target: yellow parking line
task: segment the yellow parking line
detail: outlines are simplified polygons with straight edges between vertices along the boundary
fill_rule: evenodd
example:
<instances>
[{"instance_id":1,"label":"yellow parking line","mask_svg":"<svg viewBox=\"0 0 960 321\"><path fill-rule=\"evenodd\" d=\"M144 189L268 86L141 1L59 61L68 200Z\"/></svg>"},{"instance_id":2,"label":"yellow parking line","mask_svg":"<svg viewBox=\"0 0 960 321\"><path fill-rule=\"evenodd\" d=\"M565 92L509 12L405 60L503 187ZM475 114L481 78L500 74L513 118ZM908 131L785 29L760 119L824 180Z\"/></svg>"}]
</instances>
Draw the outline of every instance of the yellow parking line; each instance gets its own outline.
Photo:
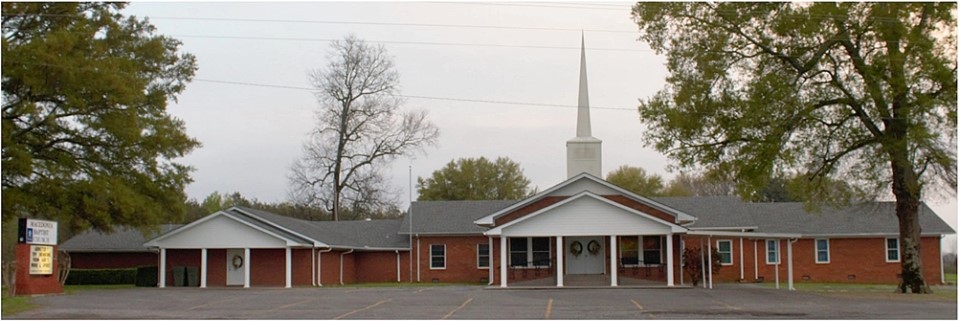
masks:
<instances>
[{"instance_id":1,"label":"yellow parking line","mask_svg":"<svg viewBox=\"0 0 960 321\"><path fill-rule=\"evenodd\" d=\"M544 319L549 319L551 314L552 310L553 299L551 297L548 301L547 306L546 313L545 311Z\"/></svg>"},{"instance_id":2,"label":"yellow parking line","mask_svg":"<svg viewBox=\"0 0 960 321\"><path fill-rule=\"evenodd\" d=\"M462 304L456 308L452 310L441 319L447 319L453 315L456 312L464 307L468 304L473 300L473 298L469 298Z\"/></svg>"},{"instance_id":3,"label":"yellow parking line","mask_svg":"<svg viewBox=\"0 0 960 321\"><path fill-rule=\"evenodd\" d=\"M333 317L334 320L339 319L341 319L350 315L370 309L387 302L391 301L393 299L385 299L371 305L345 313L334 318Z\"/></svg>"}]
</instances>

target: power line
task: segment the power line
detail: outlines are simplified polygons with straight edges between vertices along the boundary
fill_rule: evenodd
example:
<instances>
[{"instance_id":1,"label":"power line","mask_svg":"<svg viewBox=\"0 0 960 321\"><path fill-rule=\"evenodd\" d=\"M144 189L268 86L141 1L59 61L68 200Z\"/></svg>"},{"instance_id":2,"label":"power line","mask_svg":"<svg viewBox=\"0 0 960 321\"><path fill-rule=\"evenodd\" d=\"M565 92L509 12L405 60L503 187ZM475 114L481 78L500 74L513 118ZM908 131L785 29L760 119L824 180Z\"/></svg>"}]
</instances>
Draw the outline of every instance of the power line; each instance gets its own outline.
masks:
<instances>
[{"instance_id":1,"label":"power line","mask_svg":"<svg viewBox=\"0 0 960 321\"><path fill-rule=\"evenodd\" d=\"M547 46L525 45L488 44L466 43L428 42L404 41L393 41L365 40L365 42L385 44L422 45L443 46L462 46L485 47L514 48L552 49L579 50L581 47ZM273 37L243 36L196 35L187 35L171 34L168 36L179 38L223 39L240 40L257 40L280 41L299 41L322 42L330 42L342 39L316 38ZM586 50L597 51L645 52L653 52L653 50L617 48L585 48Z\"/></svg>"},{"instance_id":2,"label":"power line","mask_svg":"<svg viewBox=\"0 0 960 321\"><path fill-rule=\"evenodd\" d=\"M560 108L579 108L575 105L553 104L542 103L509 101L446 97L398 94L388 95L390 96L402 98L449 101L479 103L513 105L545 107ZM212 83L270 88L298 90L314 92L316 89L308 87L293 86L287 85L278 85L258 83L234 81L207 79L197 78L193 81ZM590 106L591 109L626 111L636 111L636 109L612 107L600 106Z\"/></svg>"}]
</instances>

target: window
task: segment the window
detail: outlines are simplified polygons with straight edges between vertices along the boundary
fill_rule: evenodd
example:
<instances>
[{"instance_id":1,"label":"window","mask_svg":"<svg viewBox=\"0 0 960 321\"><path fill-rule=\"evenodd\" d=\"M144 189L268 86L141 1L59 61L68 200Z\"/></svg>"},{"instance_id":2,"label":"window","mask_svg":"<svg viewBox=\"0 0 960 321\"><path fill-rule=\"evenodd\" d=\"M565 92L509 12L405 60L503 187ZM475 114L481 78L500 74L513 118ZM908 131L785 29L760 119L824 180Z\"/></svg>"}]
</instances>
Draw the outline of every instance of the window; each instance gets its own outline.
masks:
<instances>
[{"instance_id":1,"label":"window","mask_svg":"<svg viewBox=\"0 0 960 321\"><path fill-rule=\"evenodd\" d=\"M446 269L445 258L445 245L441 244L430 244L430 269Z\"/></svg>"},{"instance_id":2,"label":"window","mask_svg":"<svg viewBox=\"0 0 960 321\"><path fill-rule=\"evenodd\" d=\"M550 266L551 254L550 237L535 237L533 238L509 238L510 248L510 267L543 267Z\"/></svg>"},{"instance_id":3,"label":"window","mask_svg":"<svg viewBox=\"0 0 960 321\"><path fill-rule=\"evenodd\" d=\"M718 251L720 255L720 263L723 265L733 265L732 250L732 240L718 240L717 245Z\"/></svg>"},{"instance_id":4,"label":"window","mask_svg":"<svg viewBox=\"0 0 960 321\"><path fill-rule=\"evenodd\" d=\"M662 244L660 236L647 236L645 237L641 236L641 240L643 245L643 259L640 263L647 265L658 265L662 263L661 252L662 254L661 248Z\"/></svg>"},{"instance_id":5,"label":"window","mask_svg":"<svg viewBox=\"0 0 960 321\"><path fill-rule=\"evenodd\" d=\"M829 263L830 259L829 258L829 239L815 239L815 257L816 263Z\"/></svg>"},{"instance_id":6,"label":"window","mask_svg":"<svg viewBox=\"0 0 960 321\"><path fill-rule=\"evenodd\" d=\"M885 243L886 245L886 262L900 262L899 247L899 238L887 238Z\"/></svg>"},{"instance_id":7,"label":"window","mask_svg":"<svg viewBox=\"0 0 960 321\"><path fill-rule=\"evenodd\" d=\"M639 247L638 238L633 236L622 236L620 238L620 242L619 249L620 247L621 265L625 266L632 265L639 265Z\"/></svg>"},{"instance_id":8,"label":"window","mask_svg":"<svg viewBox=\"0 0 960 321\"><path fill-rule=\"evenodd\" d=\"M490 267L489 244L477 244L477 267L482 269L486 269Z\"/></svg>"},{"instance_id":9,"label":"window","mask_svg":"<svg viewBox=\"0 0 960 321\"><path fill-rule=\"evenodd\" d=\"M780 260L779 251L779 240L767 240L766 243L767 252L767 256L766 263L769 264L779 264L779 258Z\"/></svg>"}]
</instances>

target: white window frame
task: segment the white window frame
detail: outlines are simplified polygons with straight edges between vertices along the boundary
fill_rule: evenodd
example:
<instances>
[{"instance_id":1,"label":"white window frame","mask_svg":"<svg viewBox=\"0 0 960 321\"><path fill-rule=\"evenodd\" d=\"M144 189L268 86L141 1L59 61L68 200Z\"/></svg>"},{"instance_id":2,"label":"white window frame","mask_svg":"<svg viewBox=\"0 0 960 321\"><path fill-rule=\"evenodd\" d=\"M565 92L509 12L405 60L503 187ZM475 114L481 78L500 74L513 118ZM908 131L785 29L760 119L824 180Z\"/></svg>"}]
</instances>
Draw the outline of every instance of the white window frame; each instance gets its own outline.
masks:
<instances>
[{"instance_id":1,"label":"white window frame","mask_svg":"<svg viewBox=\"0 0 960 321\"><path fill-rule=\"evenodd\" d=\"M816 264L830 264L830 240L827 238L819 238L814 240L814 256ZM826 260L821 262L819 255L820 251L825 251L826 255ZM826 247L825 249L819 249L819 241L825 241Z\"/></svg>"},{"instance_id":2,"label":"white window frame","mask_svg":"<svg viewBox=\"0 0 960 321\"><path fill-rule=\"evenodd\" d=\"M716 246L718 249L718 253L720 253L721 263L722 266L729 266L733 265L733 244L732 240L717 240L716 242ZM723 257L724 252L720 250L720 243L723 242L728 243L730 244L729 248L729 252L726 252L729 254L730 262L728 263L724 263L722 259Z\"/></svg>"},{"instance_id":3,"label":"white window frame","mask_svg":"<svg viewBox=\"0 0 960 321\"><path fill-rule=\"evenodd\" d=\"M548 247L547 252L548 254L553 253L553 245L550 237L512 237L508 238L511 242L515 240L526 240L527 245L526 250L526 265L513 265L512 256L507 256L511 260L508 265L512 268L522 268L551 267L553 262L548 262L548 264L539 266L534 264L532 259L533 259L534 254L532 238L545 238L549 241L547 243Z\"/></svg>"},{"instance_id":4,"label":"white window frame","mask_svg":"<svg viewBox=\"0 0 960 321\"><path fill-rule=\"evenodd\" d=\"M490 248L488 243L478 243L476 248L477 250L476 260L478 269L483 269L485 270L490 268L490 262L491 264L489 250ZM487 257L487 266L481 266L480 263L480 258L483 256ZM483 251L479 248L484 245L488 247L486 251Z\"/></svg>"},{"instance_id":5,"label":"white window frame","mask_svg":"<svg viewBox=\"0 0 960 321\"><path fill-rule=\"evenodd\" d=\"M765 256L766 264L771 265L780 264L780 255L779 251L780 247L780 239L766 239L765 242L766 252L765 250L766 255ZM771 249L775 254L776 261L770 261ZM769 242L774 242L774 246L772 249Z\"/></svg>"},{"instance_id":6,"label":"white window frame","mask_svg":"<svg viewBox=\"0 0 960 321\"><path fill-rule=\"evenodd\" d=\"M901 254L900 247L899 238L895 237L893 238L885 238L884 241L884 248L885 246L884 256L885 262L892 263L896 262L900 262L901 258ZM896 260L890 260L889 257L889 253L891 249L889 246L889 240L895 240L897 245L895 249L896 251L897 256Z\"/></svg>"},{"instance_id":7,"label":"white window frame","mask_svg":"<svg viewBox=\"0 0 960 321\"><path fill-rule=\"evenodd\" d=\"M446 245L444 244L430 244L429 249L430 253L429 254L430 261L429 266L430 266L430 270L445 270L447 266L446 263L446 257L447 259L446 250ZM442 257L443 259L443 266L441 267L435 267L434 264L434 260L435 254L434 256L433 250L435 246L439 246L442 247L443 251Z\"/></svg>"}]
</instances>

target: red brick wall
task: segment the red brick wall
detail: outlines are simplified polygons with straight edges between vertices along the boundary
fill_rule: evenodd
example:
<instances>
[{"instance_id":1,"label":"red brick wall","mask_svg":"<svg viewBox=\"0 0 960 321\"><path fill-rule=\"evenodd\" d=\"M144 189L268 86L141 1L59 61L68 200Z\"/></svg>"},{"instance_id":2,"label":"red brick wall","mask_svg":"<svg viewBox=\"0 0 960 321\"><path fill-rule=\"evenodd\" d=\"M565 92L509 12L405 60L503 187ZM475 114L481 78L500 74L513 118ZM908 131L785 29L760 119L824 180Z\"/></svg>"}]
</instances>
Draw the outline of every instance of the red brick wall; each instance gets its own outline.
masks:
<instances>
[{"instance_id":1,"label":"red brick wall","mask_svg":"<svg viewBox=\"0 0 960 321\"><path fill-rule=\"evenodd\" d=\"M671 223L675 223L675 217L662 211L656 209L648 206L622 195L604 195L604 197L620 204L653 216Z\"/></svg>"},{"instance_id":2,"label":"red brick wall","mask_svg":"<svg viewBox=\"0 0 960 321\"><path fill-rule=\"evenodd\" d=\"M227 270L226 261L226 249L207 249L207 286L226 286L226 268Z\"/></svg>"},{"instance_id":3,"label":"red brick wall","mask_svg":"<svg viewBox=\"0 0 960 321\"><path fill-rule=\"evenodd\" d=\"M393 251L375 251L371 252L355 252L357 282L397 282L397 253ZM401 282L409 282L410 266L408 251L400 251L400 274Z\"/></svg>"},{"instance_id":4,"label":"red brick wall","mask_svg":"<svg viewBox=\"0 0 960 321\"><path fill-rule=\"evenodd\" d=\"M814 239L799 239L793 246L794 282L801 282L896 283L899 282L900 262L885 262L885 238L830 238L829 242L830 262L825 264L815 263ZM921 244L921 254L924 276L929 284L938 284L940 280L939 251L940 237L923 237ZM722 266L714 276L714 282L732 282L739 279L739 238L718 237L712 239L712 245L716 246L716 240L732 240L733 265ZM767 282L775 282L777 265L766 264L766 241L761 239L756 241L757 274ZM744 282L751 282L757 278L754 272L754 239L744 239ZM783 283L787 282L787 259L786 240L780 240L781 263L779 267L779 279ZM685 237L688 247L698 248L700 244L699 237ZM685 281L690 279L685 275Z\"/></svg>"},{"instance_id":5,"label":"red brick wall","mask_svg":"<svg viewBox=\"0 0 960 321\"><path fill-rule=\"evenodd\" d=\"M63 293L63 288L59 282L58 278L59 272L58 264L59 258L57 247L53 245L53 270L51 275L33 275L29 274L30 265L31 261L30 244L17 244L15 248L16 263L15 288L15 295L22 295L49 294Z\"/></svg>"},{"instance_id":6,"label":"red brick wall","mask_svg":"<svg viewBox=\"0 0 960 321\"><path fill-rule=\"evenodd\" d=\"M488 269L477 268L477 244L485 244L489 241L487 236L445 236L441 237L429 236L423 236L419 238L420 268L420 282L431 282L435 281L447 283L454 282L477 283L488 277ZM434 270L430 268L430 244L446 245L446 268ZM414 246L418 244L415 237Z\"/></svg>"},{"instance_id":7,"label":"red brick wall","mask_svg":"<svg viewBox=\"0 0 960 321\"><path fill-rule=\"evenodd\" d=\"M71 268L78 269L108 269L135 268L141 266L156 266L159 262L159 257L157 253L152 252L70 252L71 264Z\"/></svg>"}]
</instances>

